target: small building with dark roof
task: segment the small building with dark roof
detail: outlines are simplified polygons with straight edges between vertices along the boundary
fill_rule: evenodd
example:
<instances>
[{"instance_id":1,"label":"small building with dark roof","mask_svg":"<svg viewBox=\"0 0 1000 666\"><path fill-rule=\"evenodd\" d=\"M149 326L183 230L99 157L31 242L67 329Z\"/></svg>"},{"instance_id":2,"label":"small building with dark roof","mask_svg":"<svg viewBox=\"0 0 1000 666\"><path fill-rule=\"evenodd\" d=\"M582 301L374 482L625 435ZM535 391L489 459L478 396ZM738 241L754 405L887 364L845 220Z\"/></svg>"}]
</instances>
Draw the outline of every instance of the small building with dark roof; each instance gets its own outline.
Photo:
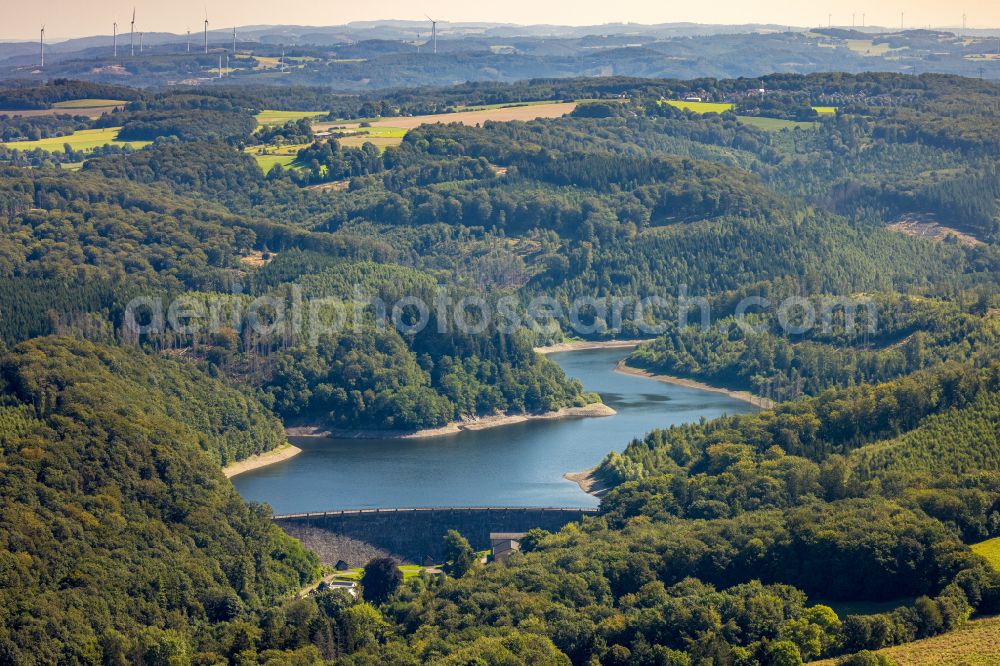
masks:
<instances>
[{"instance_id":1,"label":"small building with dark roof","mask_svg":"<svg viewBox=\"0 0 1000 666\"><path fill-rule=\"evenodd\" d=\"M490 533L490 541L493 561L505 562L510 555L516 552L521 552L520 540L527 534L524 532L497 532L495 533Z\"/></svg>"}]
</instances>

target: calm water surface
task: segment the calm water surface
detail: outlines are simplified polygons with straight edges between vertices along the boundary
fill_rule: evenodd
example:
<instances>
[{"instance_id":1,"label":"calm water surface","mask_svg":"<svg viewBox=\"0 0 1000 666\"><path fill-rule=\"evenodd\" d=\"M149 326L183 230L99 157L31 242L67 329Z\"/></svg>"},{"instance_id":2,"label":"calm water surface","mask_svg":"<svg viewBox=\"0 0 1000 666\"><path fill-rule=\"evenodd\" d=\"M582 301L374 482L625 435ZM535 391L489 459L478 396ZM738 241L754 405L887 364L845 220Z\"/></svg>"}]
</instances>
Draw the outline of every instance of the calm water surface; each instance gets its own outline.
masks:
<instances>
[{"instance_id":1,"label":"calm water surface","mask_svg":"<svg viewBox=\"0 0 1000 666\"><path fill-rule=\"evenodd\" d=\"M267 502L279 513L379 507L448 506L540 506L595 507L598 500L582 492L577 485L562 478L564 472L584 470L596 464L611 450L621 450L632 440L657 427L752 411L756 408L726 396L614 372L615 364L628 353L625 349L564 352L550 355L570 376L580 379L587 390L600 392L604 402L618 411L617 416L528 422L498 428L416 440L353 440L304 438L291 440L304 451L292 459L234 477L233 483L245 499Z\"/></svg>"}]
</instances>

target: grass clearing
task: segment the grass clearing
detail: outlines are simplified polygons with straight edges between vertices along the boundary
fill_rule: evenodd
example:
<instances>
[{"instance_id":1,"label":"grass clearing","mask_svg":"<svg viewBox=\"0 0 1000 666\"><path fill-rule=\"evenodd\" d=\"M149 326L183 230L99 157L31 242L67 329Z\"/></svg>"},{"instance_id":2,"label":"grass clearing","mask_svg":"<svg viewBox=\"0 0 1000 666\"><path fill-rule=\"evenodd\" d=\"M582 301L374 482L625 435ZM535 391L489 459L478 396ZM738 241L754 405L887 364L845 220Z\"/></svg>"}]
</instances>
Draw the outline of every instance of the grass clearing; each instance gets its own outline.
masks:
<instances>
[{"instance_id":1,"label":"grass clearing","mask_svg":"<svg viewBox=\"0 0 1000 666\"><path fill-rule=\"evenodd\" d=\"M701 102L673 100L668 100L665 103L683 110L689 110L695 113L701 114L708 113L721 113L732 110L735 105L731 103Z\"/></svg>"},{"instance_id":2,"label":"grass clearing","mask_svg":"<svg viewBox=\"0 0 1000 666\"><path fill-rule=\"evenodd\" d=\"M87 99L68 100L66 101L55 103L52 106L57 109L90 109L102 107L117 106L122 106L128 103L126 100L102 99L87 98Z\"/></svg>"},{"instance_id":3,"label":"grass clearing","mask_svg":"<svg viewBox=\"0 0 1000 666\"><path fill-rule=\"evenodd\" d=\"M546 100L540 101L535 101L511 103L502 103L483 105L473 105L469 106L459 105L454 107L456 111L479 111L494 110L502 108L513 108L523 106L534 106L554 103Z\"/></svg>"},{"instance_id":4,"label":"grass clearing","mask_svg":"<svg viewBox=\"0 0 1000 666\"><path fill-rule=\"evenodd\" d=\"M975 544L971 546L972 551L978 555L986 559L994 569L1000 571L1000 536Z\"/></svg>"},{"instance_id":5,"label":"grass clearing","mask_svg":"<svg viewBox=\"0 0 1000 666\"><path fill-rule=\"evenodd\" d=\"M904 666L1000 666L1000 615L972 620L961 627L948 633L906 644L880 650L876 653L892 658ZM837 659L830 659L818 662L812 662L812 666L835 666Z\"/></svg>"},{"instance_id":6,"label":"grass clearing","mask_svg":"<svg viewBox=\"0 0 1000 666\"><path fill-rule=\"evenodd\" d=\"M293 167L299 151L310 144L289 144L280 146L271 145L263 146L253 146L245 148L244 152L253 156L265 174L276 164L279 164L285 168Z\"/></svg>"},{"instance_id":7,"label":"grass clearing","mask_svg":"<svg viewBox=\"0 0 1000 666\"><path fill-rule=\"evenodd\" d=\"M341 130L332 130L331 136L336 139L343 147L359 147L365 143L371 143L381 149L391 146L396 146L400 144L408 131L406 128L383 126L373 126L371 127L351 127Z\"/></svg>"},{"instance_id":8,"label":"grass clearing","mask_svg":"<svg viewBox=\"0 0 1000 666\"><path fill-rule=\"evenodd\" d=\"M872 40L856 39L847 39L845 42L847 47L853 52L867 56L882 56L891 50L888 43L884 42L875 45Z\"/></svg>"},{"instance_id":9,"label":"grass clearing","mask_svg":"<svg viewBox=\"0 0 1000 666\"><path fill-rule=\"evenodd\" d=\"M256 118L259 125L265 125L284 124L290 121L295 121L304 118L312 118L324 115L327 112L319 111L295 111L273 110L264 110L258 114Z\"/></svg>"},{"instance_id":10,"label":"grass clearing","mask_svg":"<svg viewBox=\"0 0 1000 666\"><path fill-rule=\"evenodd\" d=\"M255 57L256 62L255 69L274 69L279 67L280 63L280 58L276 57L260 56Z\"/></svg>"},{"instance_id":11,"label":"grass clearing","mask_svg":"<svg viewBox=\"0 0 1000 666\"><path fill-rule=\"evenodd\" d=\"M739 120L745 124L750 125L769 132L774 132L786 129L810 129L816 127L817 123L813 121L796 121L764 117L744 116L738 116Z\"/></svg>"},{"instance_id":12,"label":"grass clearing","mask_svg":"<svg viewBox=\"0 0 1000 666\"><path fill-rule=\"evenodd\" d=\"M333 573L330 577L332 580L349 581L360 581L364 574L364 567L360 568L355 568L340 572ZM399 565L398 568L402 573L405 580L418 576L427 569L432 573L437 569L433 567L430 568L418 565Z\"/></svg>"},{"instance_id":13,"label":"grass clearing","mask_svg":"<svg viewBox=\"0 0 1000 666\"><path fill-rule=\"evenodd\" d=\"M110 128L81 130L67 136L47 138L34 141L18 141L1 144L11 149L26 150L42 149L51 152L64 152L64 145L69 144L74 151L89 151L107 145L130 146L137 149L149 145L150 141L119 141L117 137L121 127L112 127Z\"/></svg>"},{"instance_id":14,"label":"grass clearing","mask_svg":"<svg viewBox=\"0 0 1000 666\"><path fill-rule=\"evenodd\" d=\"M693 102L676 100L660 101L683 110L689 110L697 114L714 113L723 113L734 109L736 104L728 103L706 102ZM761 117L739 116L742 121L768 131L777 131L781 129L796 127L804 128L815 126L812 121L794 121ZM821 107L814 106L813 108L820 116L836 114L836 107L825 106Z\"/></svg>"}]
</instances>

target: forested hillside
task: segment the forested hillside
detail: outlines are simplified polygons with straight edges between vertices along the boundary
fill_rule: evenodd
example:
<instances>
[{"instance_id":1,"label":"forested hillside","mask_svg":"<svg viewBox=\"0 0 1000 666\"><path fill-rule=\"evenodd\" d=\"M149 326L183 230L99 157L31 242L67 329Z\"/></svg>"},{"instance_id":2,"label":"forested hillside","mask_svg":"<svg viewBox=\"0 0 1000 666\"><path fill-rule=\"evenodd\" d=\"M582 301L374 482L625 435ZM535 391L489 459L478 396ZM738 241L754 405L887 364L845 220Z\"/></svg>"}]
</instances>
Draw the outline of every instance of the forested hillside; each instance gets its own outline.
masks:
<instances>
[{"instance_id":1,"label":"forested hillside","mask_svg":"<svg viewBox=\"0 0 1000 666\"><path fill-rule=\"evenodd\" d=\"M985 81L942 76L783 74L756 79L552 79L346 95L319 88L234 86L132 90L69 82L3 87L0 100L37 111L86 95L129 102L102 117L55 115L0 118L3 140L67 139L76 130L106 131L122 141L92 148L0 148L0 662L19 664L638 664L768 666L845 655L936 635L1000 608L1000 577L968 545L1000 534L1000 303L999 87ZM270 524L270 507L245 503L220 468L282 446L285 425L397 435L459 421L581 407L600 399L532 348L568 340L650 339L626 359L634 367L768 396L774 409L656 430L632 442L612 442L592 477L608 488L598 514L552 535L533 530L507 562L481 566L459 536L444 574L409 576L398 590L360 598L323 588L298 596L320 576L318 558ZM565 117L528 121L426 124L385 137L372 122L481 104L584 99ZM257 125L265 111L317 111L317 118ZM689 95L709 105L681 108Z\"/></svg>"},{"instance_id":2,"label":"forested hillside","mask_svg":"<svg viewBox=\"0 0 1000 666\"><path fill-rule=\"evenodd\" d=\"M255 399L190 367L186 362L152 358L134 350L118 349L67 338L40 338L18 346L2 358L2 484L2 603L5 622L0 634L0 652L7 663L190 663L196 652L209 661L237 653L282 597L315 578L318 559L272 525L264 508L245 504L221 473L219 462L261 451L284 439L277 422Z\"/></svg>"}]
</instances>

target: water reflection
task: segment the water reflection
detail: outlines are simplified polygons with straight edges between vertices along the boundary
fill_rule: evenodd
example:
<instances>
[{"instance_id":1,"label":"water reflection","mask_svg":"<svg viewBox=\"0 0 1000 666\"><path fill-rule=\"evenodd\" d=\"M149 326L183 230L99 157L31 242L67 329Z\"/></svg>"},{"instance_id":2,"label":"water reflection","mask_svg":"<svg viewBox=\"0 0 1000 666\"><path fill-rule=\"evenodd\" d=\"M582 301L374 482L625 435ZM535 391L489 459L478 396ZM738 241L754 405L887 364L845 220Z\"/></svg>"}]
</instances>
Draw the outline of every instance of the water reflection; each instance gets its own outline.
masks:
<instances>
[{"instance_id":1,"label":"water reflection","mask_svg":"<svg viewBox=\"0 0 1000 666\"><path fill-rule=\"evenodd\" d=\"M598 502L561 476L567 471L580 471L596 464L611 450L617 450L654 428L753 410L751 406L718 393L665 384L644 378L614 372L615 364L628 353L620 349L567 352L551 355L570 375L581 380L587 390L600 392L603 400L619 412L614 417L531 422L443 437L414 440L294 440L304 452L289 460L233 478L234 485L246 499L269 502L278 513L353 508L428 506L546 506L591 507Z\"/></svg>"}]
</instances>

